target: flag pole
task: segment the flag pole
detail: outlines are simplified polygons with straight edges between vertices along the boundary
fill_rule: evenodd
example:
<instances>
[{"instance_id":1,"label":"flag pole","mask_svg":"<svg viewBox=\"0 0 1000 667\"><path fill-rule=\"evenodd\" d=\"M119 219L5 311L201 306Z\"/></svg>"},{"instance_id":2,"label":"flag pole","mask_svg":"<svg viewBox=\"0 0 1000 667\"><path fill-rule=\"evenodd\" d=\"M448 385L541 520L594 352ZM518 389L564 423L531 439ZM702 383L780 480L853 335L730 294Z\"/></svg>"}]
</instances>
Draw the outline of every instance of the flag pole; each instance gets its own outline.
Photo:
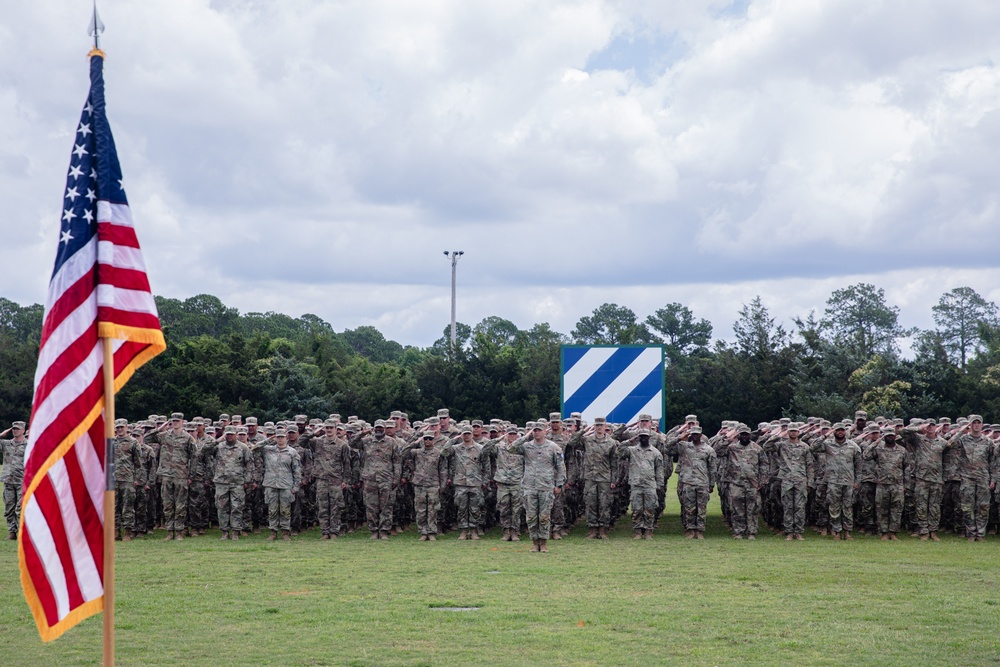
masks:
<instances>
[{"instance_id":1,"label":"flag pole","mask_svg":"<svg viewBox=\"0 0 1000 667\"><path fill-rule=\"evenodd\" d=\"M104 414L106 447L105 454L106 484L103 507L104 525L104 559L103 576L104 594L103 617L103 667L114 667L114 623L115 551L115 500L114 445L115 398L114 381L114 363L112 339L105 336L102 340L103 348L103 369L105 404Z\"/></svg>"}]
</instances>

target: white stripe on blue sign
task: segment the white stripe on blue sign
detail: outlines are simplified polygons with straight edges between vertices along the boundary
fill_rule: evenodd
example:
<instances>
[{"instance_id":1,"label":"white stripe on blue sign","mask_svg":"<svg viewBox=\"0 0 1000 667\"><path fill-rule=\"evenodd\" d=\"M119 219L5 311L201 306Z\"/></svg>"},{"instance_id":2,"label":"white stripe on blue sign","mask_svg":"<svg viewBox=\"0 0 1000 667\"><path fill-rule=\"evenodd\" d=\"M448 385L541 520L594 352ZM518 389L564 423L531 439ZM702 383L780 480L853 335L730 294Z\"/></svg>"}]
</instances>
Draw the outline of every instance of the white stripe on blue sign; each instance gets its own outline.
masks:
<instances>
[{"instance_id":1,"label":"white stripe on blue sign","mask_svg":"<svg viewBox=\"0 0 1000 667\"><path fill-rule=\"evenodd\" d=\"M595 416L603 416L611 422L628 423L635 421L639 414L648 413L657 421L663 420L663 351L661 346L629 346L615 347L563 346L561 350L563 415L567 416L573 412L580 412L586 420L592 422Z\"/></svg>"}]
</instances>

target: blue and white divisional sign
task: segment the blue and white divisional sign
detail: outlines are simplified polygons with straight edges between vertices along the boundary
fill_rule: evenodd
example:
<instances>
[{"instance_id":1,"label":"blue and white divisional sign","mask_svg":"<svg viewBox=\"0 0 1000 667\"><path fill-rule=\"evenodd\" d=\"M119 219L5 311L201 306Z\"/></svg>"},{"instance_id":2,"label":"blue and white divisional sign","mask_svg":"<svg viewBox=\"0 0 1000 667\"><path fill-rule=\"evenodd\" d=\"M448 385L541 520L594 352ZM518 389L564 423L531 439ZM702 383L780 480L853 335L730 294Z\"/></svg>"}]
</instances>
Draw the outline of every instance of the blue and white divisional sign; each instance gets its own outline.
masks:
<instances>
[{"instance_id":1,"label":"blue and white divisional sign","mask_svg":"<svg viewBox=\"0 0 1000 667\"><path fill-rule=\"evenodd\" d=\"M662 346L599 346L565 345L561 347L561 389L562 413L565 418L573 412L580 412L585 420L593 424L593 417L602 416L615 423L632 423L643 413L649 413L654 420L662 423L664 408L664 351Z\"/></svg>"}]
</instances>

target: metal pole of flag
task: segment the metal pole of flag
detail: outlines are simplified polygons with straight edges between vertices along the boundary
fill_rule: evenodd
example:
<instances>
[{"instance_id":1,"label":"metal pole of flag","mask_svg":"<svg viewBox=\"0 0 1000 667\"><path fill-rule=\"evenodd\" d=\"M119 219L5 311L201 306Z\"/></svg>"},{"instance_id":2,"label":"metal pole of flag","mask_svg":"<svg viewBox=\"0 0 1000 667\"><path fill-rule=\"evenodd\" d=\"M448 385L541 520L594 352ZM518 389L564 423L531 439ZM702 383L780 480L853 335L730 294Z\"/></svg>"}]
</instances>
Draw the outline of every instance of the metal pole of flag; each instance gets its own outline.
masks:
<instances>
[{"instance_id":1,"label":"metal pole of flag","mask_svg":"<svg viewBox=\"0 0 1000 667\"><path fill-rule=\"evenodd\" d=\"M115 455L114 432L115 404L113 339L105 337L102 341L103 347L103 368L105 403L104 413L106 446L105 453L106 483L103 506L104 528L104 582L103 633L103 667L114 667L114 636L115 534Z\"/></svg>"},{"instance_id":2,"label":"metal pole of flag","mask_svg":"<svg viewBox=\"0 0 1000 667\"><path fill-rule=\"evenodd\" d=\"M105 452L105 491L103 501L104 545L103 568L103 588L102 651L104 667L114 667L115 571L115 452L114 435L115 403L113 338L102 337L103 352L104 410ZM104 57L99 47L99 36L106 29L98 13L96 0L94 0L92 17L88 32L94 39L94 46L91 55L95 52Z\"/></svg>"}]
</instances>

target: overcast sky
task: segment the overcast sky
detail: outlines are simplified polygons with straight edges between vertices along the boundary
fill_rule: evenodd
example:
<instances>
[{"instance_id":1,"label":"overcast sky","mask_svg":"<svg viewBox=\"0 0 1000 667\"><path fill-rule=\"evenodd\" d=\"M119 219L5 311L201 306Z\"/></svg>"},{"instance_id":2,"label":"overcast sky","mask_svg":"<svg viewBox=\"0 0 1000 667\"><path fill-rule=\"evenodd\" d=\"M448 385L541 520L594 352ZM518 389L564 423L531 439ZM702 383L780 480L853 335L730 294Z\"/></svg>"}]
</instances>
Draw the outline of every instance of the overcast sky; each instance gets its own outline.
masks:
<instances>
[{"instance_id":1,"label":"overcast sky","mask_svg":"<svg viewBox=\"0 0 1000 667\"><path fill-rule=\"evenodd\" d=\"M339 330L370 324L403 344L430 345L449 321L450 267L443 250L464 250L459 266L458 320L472 324L496 314L526 328L544 320L563 333L604 301L627 305L641 317L677 300L714 323L716 337L729 339L740 306L759 294L780 322L822 308L831 291L862 280L883 287L905 326L932 327L931 308L943 292L965 284L1000 302L1000 157L1000 3L993 0L736 0L503 1L102 0L108 112L154 293L180 299L207 292L242 310L318 314ZM55 254L62 196L75 127L88 89L88 1L50 0L6 5L0 23L0 189L6 270L0 272L0 295L24 304L42 302Z\"/></svg>"}]
</instances>

